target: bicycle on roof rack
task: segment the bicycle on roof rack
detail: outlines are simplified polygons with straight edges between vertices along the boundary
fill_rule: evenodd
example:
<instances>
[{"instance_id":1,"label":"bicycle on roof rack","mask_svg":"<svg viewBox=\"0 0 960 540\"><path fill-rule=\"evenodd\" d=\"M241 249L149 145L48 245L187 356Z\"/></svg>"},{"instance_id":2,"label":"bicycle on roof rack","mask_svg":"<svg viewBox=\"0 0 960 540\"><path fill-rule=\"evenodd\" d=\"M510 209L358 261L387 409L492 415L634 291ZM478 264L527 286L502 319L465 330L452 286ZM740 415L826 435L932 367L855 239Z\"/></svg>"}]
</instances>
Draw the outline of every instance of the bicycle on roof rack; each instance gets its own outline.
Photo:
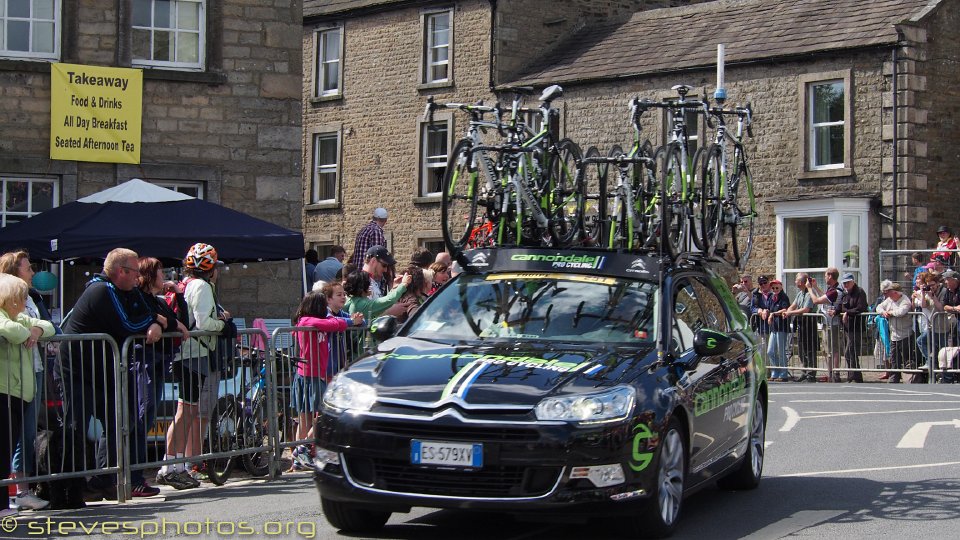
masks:
<instances>
[{"instance_id":1,"label":"bicycle on roof rack","mask_svg":"<svg viewBox=\"0 0 960 540\"><path fill-rule=\"evenodd\" d=\"M744 107L724 109L721 101L720 106L706 108L708 126L716 129L714 142L705 149L701 163L702 193L701 220L703 224L704 241L708 255L721 254L730 262L741 270L745 269L753 244L754 228L757 215L753 186L743 142L744 131L752 138L752 108L749 103ZM725 116L736 116L738 120L735 136L728 131L725 120ZM723 243L723 228L730 230L729 251ZM732 155L728 146L732 146Z\"/></svg>"},{"instance_id":2,"label":"bicycle on roof rack","mask_svg":"<svg viewBox=\"0 0 960 540\"><path fill-rule=\"evenodd\" d=\"M519 245L567 246L578 236L583 203L583 192L575 185L577 164L581 157L580 149L569 139L558 139L552 127L558 118L558 111L552 107L551 102L562 94L562 88L553 84L544 90L540 98L541 104L537 109L521 107L523 95L531 92L530 88L514 88L509 120L504 124L497 107L498 120L494 125L507 142L493 145L478 144L481 124L471 121L471 130L475 124L478 131L459 142L451 155L443 181L441 219L445 243L455 252L471 247L487 247L491 245ZM528 113L536 113L541 121L540 130L534 134L521 117ZM476 246L478 236L483 238L484 246ZM490 153L497 154L497 160L490 161Z\"/></svg>"}]
</instances>

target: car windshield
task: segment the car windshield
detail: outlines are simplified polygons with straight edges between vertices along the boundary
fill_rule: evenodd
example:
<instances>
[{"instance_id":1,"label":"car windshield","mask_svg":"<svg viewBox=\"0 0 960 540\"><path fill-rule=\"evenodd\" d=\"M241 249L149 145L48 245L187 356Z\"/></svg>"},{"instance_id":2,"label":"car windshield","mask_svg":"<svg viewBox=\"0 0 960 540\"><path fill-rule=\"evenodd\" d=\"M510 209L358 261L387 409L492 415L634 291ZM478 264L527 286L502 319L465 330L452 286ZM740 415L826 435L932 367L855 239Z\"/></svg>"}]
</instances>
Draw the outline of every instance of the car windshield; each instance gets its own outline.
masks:
<instances>
[{"instance_id":1,"label":"car windshield","mask_svg":"<svg viewBox=\"0 0 960 540\"><path fill-rule=\"evenodd\" d=\"M532 273L502 273L485 275L462 275L454 282L437 293L430 303L420 308L404 334L415 338L450 341L495 339L560 341L592 343L605 342L626 343L655 342L658 295L657 283L599 276Z\"/></svg>"}]
</instances>

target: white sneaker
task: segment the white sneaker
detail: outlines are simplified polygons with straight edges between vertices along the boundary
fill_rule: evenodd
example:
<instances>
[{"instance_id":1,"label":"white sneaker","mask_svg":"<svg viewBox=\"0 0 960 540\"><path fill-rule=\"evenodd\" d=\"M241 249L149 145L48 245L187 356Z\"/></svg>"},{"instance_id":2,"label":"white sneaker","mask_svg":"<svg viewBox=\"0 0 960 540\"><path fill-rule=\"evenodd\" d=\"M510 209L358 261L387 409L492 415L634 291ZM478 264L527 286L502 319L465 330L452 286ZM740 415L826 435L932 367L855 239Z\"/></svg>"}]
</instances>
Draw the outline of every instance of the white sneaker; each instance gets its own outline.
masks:
<instances>
[{"instance_id":1,"label":"white sneaker","mask_svg":"<svg viewBox=\"0 0 960 540\"><path fill-rule=\"evenodd\" d=\"M17 495L14 500L14 504L18 509L37 510L41 510L45 508L49 505L49 501L44 500L28 492L24 492Z\"/></svg>"}]
</instances>

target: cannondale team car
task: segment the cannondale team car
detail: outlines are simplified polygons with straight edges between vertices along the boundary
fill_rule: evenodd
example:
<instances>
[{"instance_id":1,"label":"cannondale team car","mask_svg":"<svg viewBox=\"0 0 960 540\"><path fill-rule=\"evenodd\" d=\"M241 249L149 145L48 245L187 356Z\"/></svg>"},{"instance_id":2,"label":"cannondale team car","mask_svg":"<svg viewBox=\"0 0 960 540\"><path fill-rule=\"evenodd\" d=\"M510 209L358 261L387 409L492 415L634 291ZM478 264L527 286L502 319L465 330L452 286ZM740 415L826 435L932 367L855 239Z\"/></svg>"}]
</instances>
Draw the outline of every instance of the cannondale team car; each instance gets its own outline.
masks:
<instances>
[{"instance_id":1,"label":"cannondale team car","mask_svg":"<svg viewBox=\"0 0 960 540\"><path fill-rule=\"evenodd\" d=\"M440 289L399 330L391 317L375 320L371 331L380 341L377 351L338 375L325 393L323 412L317 423L316 482L327 521L343 531L368 532L382 527L392 513L422 507L508 512L538 519L536 514L604 518L606 523L621 523L640 536L668 536L676 527L686 493L716 481L724 488L747 489L758 486L763 468L767 392L764 363L747 321L714 263L689 257L673 261L651 256L608 251L501 248L464 252L466 271Z\"/></svg>"}]
</instances>

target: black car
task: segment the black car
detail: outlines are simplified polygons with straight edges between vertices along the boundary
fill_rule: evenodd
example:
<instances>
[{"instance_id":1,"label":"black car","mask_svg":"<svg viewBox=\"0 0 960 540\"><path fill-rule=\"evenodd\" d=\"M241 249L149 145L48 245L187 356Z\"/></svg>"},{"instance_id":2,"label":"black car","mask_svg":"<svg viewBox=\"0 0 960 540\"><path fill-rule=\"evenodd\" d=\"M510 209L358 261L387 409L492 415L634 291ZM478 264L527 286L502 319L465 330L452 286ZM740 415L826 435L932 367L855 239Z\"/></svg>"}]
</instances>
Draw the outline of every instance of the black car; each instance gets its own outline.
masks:
<instances>
[{"instance_id":1,"label":"black car","mask_svg":"<svg viewBox=\"0 0 960 540\"><path fill-rule=\"evenodd\" d=\"M327 521L343 531L366 532L382 527L392 512L405 512L414 506L494 511L531 515L595 518L612 517L644 536L668 536L677 524L684 495L713 481L734 489L756 488L762 475L767 397L765 370L758 343L715 263L690 257L673 261L652 256L606 251L515 248L466 251L466 271L441 289L398 331L391 317L376 320L371 331L381 342L376 353L358 361L330 383L317 427L316 482Z\"/></svg>"}]
</instances>

